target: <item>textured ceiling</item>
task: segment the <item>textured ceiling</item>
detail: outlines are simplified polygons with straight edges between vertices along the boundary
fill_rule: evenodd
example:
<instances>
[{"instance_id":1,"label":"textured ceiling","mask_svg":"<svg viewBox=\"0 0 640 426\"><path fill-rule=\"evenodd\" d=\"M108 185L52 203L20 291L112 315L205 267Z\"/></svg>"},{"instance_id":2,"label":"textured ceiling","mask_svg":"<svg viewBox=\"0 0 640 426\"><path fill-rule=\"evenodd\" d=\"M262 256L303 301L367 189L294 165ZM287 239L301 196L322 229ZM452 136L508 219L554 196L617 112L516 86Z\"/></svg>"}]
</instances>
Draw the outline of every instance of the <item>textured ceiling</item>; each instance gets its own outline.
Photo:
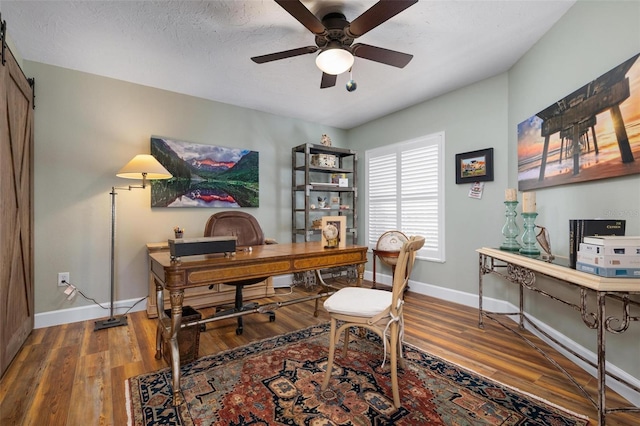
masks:
<instances>
[{"instance_id":1,"label":"textured ceiling","mask_svg":"<svg viewBox=\"0 0 640 426\"><path fill-rule=\"evenodd\" d=\"M335 87L320 90L321 73L315 66L315 53L259 65L252 62L249 57L301 47L314 45L314 36L273 0L225 1L12 1L0 0L0 12L7 23L9 35L24 59L63 67L317 123L347 129L508 70L573 5L575 1L431 1L423 0L361 37L356 41L415 55L404 70L357 58L352 72L359 87L353 93L345 90L348 72L339 76ZM331 11L342 11L350 22L374 4L374 0L302 1L319 18Z\"/></svg>"}]
</instances>

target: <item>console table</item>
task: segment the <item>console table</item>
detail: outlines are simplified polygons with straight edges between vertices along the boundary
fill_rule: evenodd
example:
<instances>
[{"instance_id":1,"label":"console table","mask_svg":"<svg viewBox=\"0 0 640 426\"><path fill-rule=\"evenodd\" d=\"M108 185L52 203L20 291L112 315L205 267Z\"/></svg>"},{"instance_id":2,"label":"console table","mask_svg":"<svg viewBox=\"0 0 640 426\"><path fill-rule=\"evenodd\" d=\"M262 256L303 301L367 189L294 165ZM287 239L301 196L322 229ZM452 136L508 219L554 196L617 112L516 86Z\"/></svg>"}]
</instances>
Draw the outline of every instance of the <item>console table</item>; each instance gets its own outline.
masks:
<instances>
[{"instance_id":1,"label":"console table","mask_svg":"<svg viewBox=\"0 0 640 426\"><path fill-rule=\"evenodd\" d=\"M255 311L248 311L233 313L223 317L209 318L182 323L182 311L185 289L267 276L289 274L341 266L357 265L359 287L362 283L365 264L367 260L367 246L348 245L340 248L325 249L320 241L313 242L256 246L249 252L238 252L233 256L227 257L223 254L188 256L172 260L168 252L158 252L150 254L150 265L156 286L158 323L156 347L156 358L161 359L162 344L168 344L171 351L171 363L174 406L184 402L180 390L180 357L177 338L179 328L207 323L213 321L252 313ZM319 298L328 295L327 293L289 301L263 305L256 308L256 312L273 310L286 305ZM171 307L171 318L164 313L163 290L169 291Z\"/></svg>"},{"instance_id":2,"label":"console table","mask_svg":"<svg viewBox=\"0 0 640 426\"><path fill-rule=\"evenodd\" d=\"M606 377L608 376L640 393L640 388L611 373L606 371L606 332L617 334L625 332L632 321L640 321L639 302L630 299L630 295L640 294L640 279L630 278L606 278L570 269L566 260L561 258L552 262L545 261L494 248L482 248L476 250L479 254L479 326L483 327L483 317L491 319L521 337L531 346L535 348L550 362L567 376L572 382L594 405L598 411L598 425L605 425L605 418L608 413L625 411L640 412L640 407L626 407L606 408ZM546 333L528 318L524 310L525 290L532 291L559 302L580 312L582 320L587 327L597 330L597 359L595 363L576 353ZM597 400L572 375L560 366L547 354L516 330L499 321L499 316L515 316L519 317L519 329L524 329L525 322L555 343L592 367L597 369L598 389ZM519 286L519 311L508 313L490 312L483 310L483 276L487 274L495 274ZM580 292L580 306L536 287L536 275L543 275L568 284ZM620 311L613 314L606 311L606 302L613 299L622 304ZM593 311L588 307L587 294L594 294L596 299L596 307Z\"/></svg>"}]
</instances>

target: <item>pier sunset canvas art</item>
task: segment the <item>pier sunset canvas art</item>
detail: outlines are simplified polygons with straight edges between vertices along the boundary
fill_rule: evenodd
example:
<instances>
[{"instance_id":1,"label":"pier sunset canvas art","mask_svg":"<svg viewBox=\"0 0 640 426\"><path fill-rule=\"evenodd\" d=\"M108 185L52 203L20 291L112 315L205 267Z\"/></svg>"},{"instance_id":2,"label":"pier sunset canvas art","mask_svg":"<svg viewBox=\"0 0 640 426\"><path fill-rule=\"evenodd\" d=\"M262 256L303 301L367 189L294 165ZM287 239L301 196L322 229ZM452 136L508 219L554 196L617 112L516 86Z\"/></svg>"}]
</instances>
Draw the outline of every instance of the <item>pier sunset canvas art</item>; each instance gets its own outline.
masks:
<instances>
[{"instance_id":1,"label":"pier sunset canvas art","mask_svg":"<svg viewBox=\"0 0 640 426\"><path fill-rule=\"evenodd\" d=\"M640 62L637 54L584 86L518 125L518 189L522 191L640 173Z\"/></svg>"}]
</instances>

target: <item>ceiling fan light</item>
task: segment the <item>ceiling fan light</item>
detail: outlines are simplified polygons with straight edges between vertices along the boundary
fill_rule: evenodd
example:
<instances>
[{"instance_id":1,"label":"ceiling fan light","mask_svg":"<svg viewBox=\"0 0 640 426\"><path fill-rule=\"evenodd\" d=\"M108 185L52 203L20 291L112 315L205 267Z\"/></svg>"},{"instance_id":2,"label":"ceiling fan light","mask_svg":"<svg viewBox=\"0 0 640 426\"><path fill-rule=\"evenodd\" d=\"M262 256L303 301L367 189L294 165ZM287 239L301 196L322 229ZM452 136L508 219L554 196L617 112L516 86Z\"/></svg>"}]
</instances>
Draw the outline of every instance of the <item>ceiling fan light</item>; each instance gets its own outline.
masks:
<instances>
[{"instance_id":1,"label":"ceiling fan light","mask_svg":"<svg viewBox=\"0 0 640 426\"><path fill-rule=\"evenodd\" d=\"M330 48L322 51L316 58L316 64L320 70L327 74L336 75L346 72L351 68L354 62L354 56L348 51L341 48Z\"/></svg>"}]
</instances>

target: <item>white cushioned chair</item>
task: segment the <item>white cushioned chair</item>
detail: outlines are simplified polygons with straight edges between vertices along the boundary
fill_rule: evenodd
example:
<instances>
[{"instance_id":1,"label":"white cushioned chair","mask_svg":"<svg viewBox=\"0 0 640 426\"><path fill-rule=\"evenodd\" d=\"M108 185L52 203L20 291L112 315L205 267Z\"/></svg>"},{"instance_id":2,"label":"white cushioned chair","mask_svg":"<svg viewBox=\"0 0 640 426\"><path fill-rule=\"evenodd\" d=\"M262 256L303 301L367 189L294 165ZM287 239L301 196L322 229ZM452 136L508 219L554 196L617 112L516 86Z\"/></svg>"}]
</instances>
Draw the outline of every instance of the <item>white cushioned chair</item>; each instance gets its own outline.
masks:
<instances>
[{"instance_id":1,"label":"white cushioned chair","mask_svg":"<svg viewBox=\"0 0 640 426\"><path fill-rule=\"evenodd\" d=\"M343 356L343 362L348 362L347 355L349 340L349 327L362 327L370 330L378 334L384 342L384 364L388 348L390 358L391 378L394 407L401 407L398 384L397 369L398 362L402 360L403 306L403 295L408 282L415 259L416 251L423 247L425 240L422 236L412 236L403 244L398 257L391 291L358 287L348 287L341 289L328 298L324 303L324 308L330 313L331 319L330 341L327 368L322 386L323 391L329 385L334 361L335 347L340 335L345 330ZM341 326L337 327L338 321L342 321Z\"/></svg>"}]
</instances>

